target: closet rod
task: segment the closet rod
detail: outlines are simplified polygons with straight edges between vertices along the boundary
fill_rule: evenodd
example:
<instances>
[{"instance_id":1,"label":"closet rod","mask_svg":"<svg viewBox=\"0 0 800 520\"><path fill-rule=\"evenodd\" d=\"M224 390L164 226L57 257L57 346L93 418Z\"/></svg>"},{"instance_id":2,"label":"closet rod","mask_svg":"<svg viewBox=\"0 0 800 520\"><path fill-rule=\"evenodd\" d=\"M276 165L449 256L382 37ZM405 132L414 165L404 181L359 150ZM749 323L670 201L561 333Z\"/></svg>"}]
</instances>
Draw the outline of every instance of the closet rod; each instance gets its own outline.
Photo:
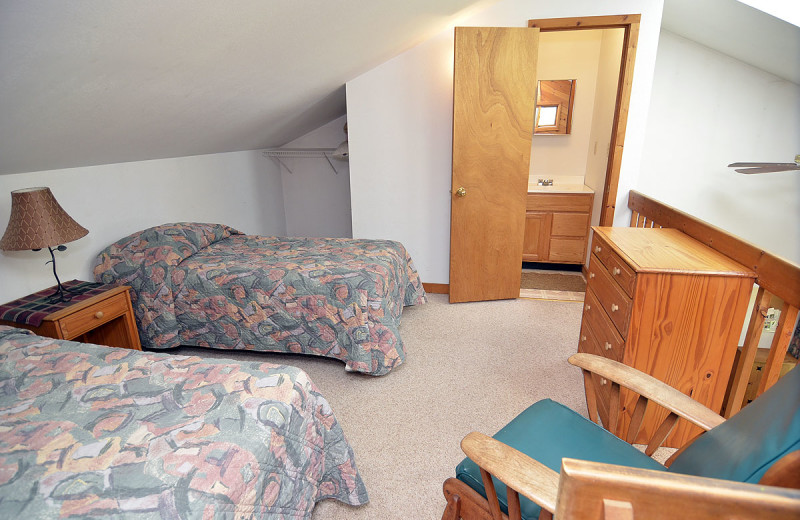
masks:
<instances>
[{"instance_id":1,"label":"closet rod","mask_svg":"<svg viewBox=\"0 0 800 520\"><path fill-rule=\"evenodd\" d=\"M332 168L334 173L339 175L331 160L331 156L336 149L334 148L280 148L278 149L268 149L263 152L263 156L272 158L285 167L290 174L294 174L285 162L280 159L284 158L311 158L324 157Z\"/></svg>"}]
</instances>

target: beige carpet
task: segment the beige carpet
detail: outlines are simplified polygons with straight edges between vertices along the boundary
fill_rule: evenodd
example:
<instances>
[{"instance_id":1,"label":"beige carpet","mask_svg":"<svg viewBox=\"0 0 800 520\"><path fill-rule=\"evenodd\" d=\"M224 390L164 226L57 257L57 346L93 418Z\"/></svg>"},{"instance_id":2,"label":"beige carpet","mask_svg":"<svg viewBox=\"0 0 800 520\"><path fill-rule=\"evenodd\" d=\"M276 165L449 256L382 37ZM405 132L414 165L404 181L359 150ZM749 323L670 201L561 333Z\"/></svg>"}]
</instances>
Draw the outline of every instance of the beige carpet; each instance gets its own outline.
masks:
<instances>
[{"instance_id":1,"label":"beige carpet","mask_svg":"<svg viewBox=\"0 0 800 520\"><path fill-rule=\"evenodd\" d=\"M516 300L448 305L445 295L430 294L427 305L405 308L401 330L407 353L407 361L385 377L374 377L345 373L343 363L333 360L300 356L233 352L183 348L181 352L207 356L266 360L298 366L307 371L331 404L355 452L357 463L370 496L370 503L357 509L329 499L318 504L313 519L440 519L445 502L440 488L463 457L458 442L473 429L491 435L531 403L547 396L585 414L585 402L580 371L567 363L567 357L577 350L582 303L520 299Z\"/></svg>"},{"instance_id":2,"label":"beige carpet","mask_svg":"<svg viewBox=\"0 0 800 520\"><path fill-rule=\"evenodd\" d=\"M581 273L577 272L573 274L550 273L545 271L522 271L521 289L535 289L551 291L585 292L586 283Z\"/></svg>"}]
</instances>

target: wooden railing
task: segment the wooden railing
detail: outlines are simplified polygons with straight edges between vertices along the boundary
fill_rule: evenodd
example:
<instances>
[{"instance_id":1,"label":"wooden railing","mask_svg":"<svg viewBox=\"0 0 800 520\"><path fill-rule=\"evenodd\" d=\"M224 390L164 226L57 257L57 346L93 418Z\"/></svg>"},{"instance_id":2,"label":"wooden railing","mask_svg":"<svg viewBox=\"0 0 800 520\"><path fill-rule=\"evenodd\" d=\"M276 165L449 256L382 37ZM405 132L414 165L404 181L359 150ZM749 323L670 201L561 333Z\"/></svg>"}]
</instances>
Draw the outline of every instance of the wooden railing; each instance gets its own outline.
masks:
<instances>
[{"instance_id":1,"label":"wooden railing","mask_svg":"<svg viewBox=\"0 0 800 520\"><path fill-rule=\"evenodd\" d=\"M628 206L632 211L631 227L652 227L675 228L756 272L757 291L754 305L750 314L750 320L738 360L733 368L731 385L726 399L725 416L729 417L740 410L747 388L748 381L755 359L767 311L775 296L782 301L781 313L756 394L760 395L777 381L792 337L800 306L800 266L770 253L684 212L657 201L635 191L629 191ZM742 330L745 323L732 324Z\"/></svg>"}]
</instances>

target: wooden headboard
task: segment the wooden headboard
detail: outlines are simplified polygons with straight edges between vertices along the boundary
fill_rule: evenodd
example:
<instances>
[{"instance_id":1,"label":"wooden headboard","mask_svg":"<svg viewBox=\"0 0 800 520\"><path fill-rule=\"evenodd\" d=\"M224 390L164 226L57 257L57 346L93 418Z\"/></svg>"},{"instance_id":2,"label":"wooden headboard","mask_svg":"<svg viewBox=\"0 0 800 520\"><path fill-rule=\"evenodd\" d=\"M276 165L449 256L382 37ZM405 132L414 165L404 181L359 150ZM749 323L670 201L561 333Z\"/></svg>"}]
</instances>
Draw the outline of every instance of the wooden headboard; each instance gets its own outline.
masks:
<instances>
[{"instance_id":1,"label":"wooden headboard","mask_svg":"<svg viewBox=\"0 0 800 520\"><path fill-rule=\"evenodd\" d=\"M782 301L781 313L756 395L760 395L777 381L792 337L800 306L800 266L764 250L684 212L653 199L637 191L629 191L628 206L632 211L630 227L654 227L675 228L745 266L755 270L756 276L757 292L742 350L732 374L732 382L726 401L725 416L730 417L741 408L751 370L753 366L767 310L775 296Z\"/></svg>"}]
</instances>

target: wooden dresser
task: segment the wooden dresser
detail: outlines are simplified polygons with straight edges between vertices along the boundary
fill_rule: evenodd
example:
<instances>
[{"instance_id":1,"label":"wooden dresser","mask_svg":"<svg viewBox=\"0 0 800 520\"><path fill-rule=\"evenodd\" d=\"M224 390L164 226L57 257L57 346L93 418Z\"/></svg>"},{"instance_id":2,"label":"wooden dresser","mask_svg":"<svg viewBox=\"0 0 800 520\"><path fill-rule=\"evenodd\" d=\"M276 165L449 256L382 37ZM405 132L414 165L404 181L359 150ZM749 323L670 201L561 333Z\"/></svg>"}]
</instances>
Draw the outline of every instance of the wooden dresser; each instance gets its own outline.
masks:
<instances>
[{"instance_id":1,"label":"wooden dresser","mask_svg":"<svg viewBox=\"0 0 800 520\"><path fill-rule=\"evenodd\" d=\"M747 311L755 275L752 271L675 229L625 228L594 227L587 288L578 350L614 359L658 378L719 413L722 406L741 331L734 324L741 324ZM624 438L635 403L635 395L622 389L621 406L616 434ZM701 431L681 420L664 445L675 447L680 446ZM601 378L593 376L598 395L600 419L607 424L610 384ZM651 435L667 414L662 410L648 410L638 442Z\"/></svg>"}]
</instances>

